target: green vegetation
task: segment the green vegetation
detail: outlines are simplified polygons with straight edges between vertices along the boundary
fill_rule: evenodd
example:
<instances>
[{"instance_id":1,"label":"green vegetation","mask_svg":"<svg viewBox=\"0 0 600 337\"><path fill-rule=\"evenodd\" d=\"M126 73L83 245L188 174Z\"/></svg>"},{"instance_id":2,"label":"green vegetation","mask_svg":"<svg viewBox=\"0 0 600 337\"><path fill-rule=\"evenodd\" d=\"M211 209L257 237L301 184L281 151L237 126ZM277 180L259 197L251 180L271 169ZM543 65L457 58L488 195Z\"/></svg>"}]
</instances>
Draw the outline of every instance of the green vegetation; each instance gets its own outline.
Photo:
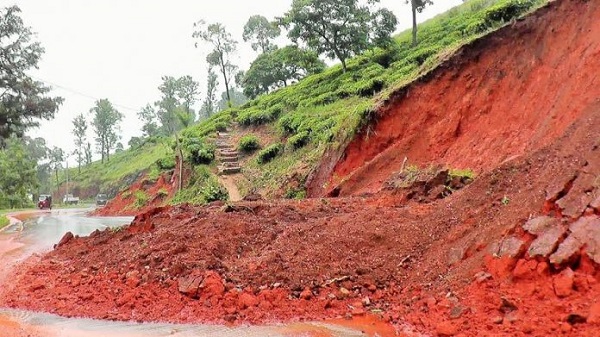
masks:
<instances>
[{"instance_id":1,"label":"green vegetation","mask_svg":"<svg viewBox=\"0 0 600 337\"><path fill-rule=\"evenodd\" d=\"M135 198L133 206L137 209L139 209L145 206L148 202L150 198L144 191L139 190L134 192L134 198Z\"/></svg>"},{"instance_id":2,"label":"green vegetation","mask_svg":"<svg viewBox=\"0 0 600 337\"><path fill-rule=\"evenodd\" d=\"M299 149L307 145L310 140L309 133L306 131L300 131L300 132L293 136L289 138L287 142L287 146L290 150L294 151Z\"/></svg>"},{"instance_id":3,"label":"green vegetation","mask_svg":"<svg viewBox=\"0 0 600 337\"><path fill-rule=\"evenodd\" d=\"M238 149L240 151L248 153L251 153L259 149L260 149L260 143L258 137L252 134L248 134L248 135L242 137L239 142Z\"/></svg>"},{"instance_id":4,"label":"green vegetation","mask_svg":"<svg viewBox=\"0 0 600 337\"><path fill-rule=\"evenodd\" d=\"M277 143L269 146L262 150L258 153L258 157L257 159L259 164L264 164L269 162L282 153L284 148L282 144L281 143Z\"/></svg>"},{"instance_id":5,"label":"green vegetation","mask_svg":"<svg viewBox=\"0 0 600 337\"><path fill-rule=\"evenodd\" d=\"M140 172L148 172L153 170L158 173L158 162L167 166L171 159L174 158L172 149L166 144L164 140L157 140L156 143L149 142L137 148L115 154L111 158L110 165L105 165L100 162L95 162L82 168L79 174L76 168L69 170L70 184L77 186L83 189L98 187L103 192L120 190L134 181L126 181L126 180L139 175ZM66 177L63 173L59 178L61 182L66 182Z\"/></svg>"},{"instance_id":6,"label":"green vegetation","mask_svg":"<svg viewBox=\"0 0 600 337\"><path fill-rule=\"evenodd\" d=\"M164 198L168 196L168 192L165 188L161 188L157 193L157 196L161 198Z\"/></svg>"},{"instance_id":7,"label":"green vegetation","mask_svg":"<svg viewBox=\"0 0 600 337\"><path fill-rule=\"evenodd\" d=\"M99 187L101 191L119 191L141 172L148 172L150 179L156 179L162 171L175 169L174 148L194 167L189 186L178 192L172 203L190 202L201 203L226 199L228 195L211 171L215 156L214 136L216 132L240 126L244 135L252 127L266 127L277 132L275 143L258 152L245 164L243 173L248 180L242 188L245 192L260 189L285 191L284 196L297 199L305 196L302 188L282 188L291 177L303 185L309 172L318 162L326 149L341 147L372 122L378 106L391 94L432 70L449 57L462 46L532 10L546 0L471 0L419 26L419 45L413 45L412 29L405 31L383 45L361 34L355 34L360 48L349 48L339 56L331 54L332 46L325 46L318 52L341 59L342 63L301 79L308 71L301 69L291 78L298 83L287 83L287 76L268 79L256 93L271 91L241 105L213 114L217 77L212 68L217 67L226 86L225 101L235 101L236 88L230 86L235 67L228 58L236 48L235 43L222 25L198 23L195 35L202 43L212 44L214 51L207 57L214 75L208 88L203 112L208 118L197 124L181 129L186 123L181 122L170 128L167 137L177 134L175 138L161 138L153 135L160 129L174 123L162 123L159 118L169 112L165 121L173 121L183 115L181 111L187 111L186 117L192 116L187 102L192 102L197 84L187 78L177 80L165 76L161 88L162 100L141 111L146 139L132 140L132 149L112 155L109 166L97 162L82 167L79 174L75 168L69 171L70 180L79 188ZM52 173L58 184L65 181L58 151L46 171ZM273 51L269 38L253 33L247 36L260 49L266 52ZM298 7L285 14L289 27L300 27L303 8ZM89 145L78 142L78 161L88 158ZM259 142L248 135L240 144L240 150L250 149ZM451 171L452 175L471 178L473 171ZM214 39L222 37L227 40L228 45L218 47L213 45ZM219 60L214 57L221 51L227 58ZM372 23L362 22L360 32ZM264 20L260 19L262 27L267 30ZM136 194L136 203L143 198ZM305 1L306 5L316 1ZM382 47L371 48L376 44Z\"/></svg>"},{"instance_id":8,"label":"green vegetation","mask_svg":"<svg viewBox=\"0 0 600 337\"><path fill-rule=\"evenodd\" d=\"M451 169L449 173L450 177L455 177L464 178L472 180L474 180L476 175L474 171L470 169L465 169L463 170L459 169Z\"/></svg>"},{"instance_id":9,"label":"green vegetation","mask_svg":"<svg viewBox=\"0 0 600 337\"><path fill-rule=\"evenodd\" d=\"M224 129L237 123L241 126L275 125L282 138L286 138L286 150L279 144L274 144L258 152L255 164L251 161L244 173L253 186L243 186L248 190L255 188L279 188L291 171L303 167L300 163L310 158L311 165L315 165L327 147L343 146L360 130L372 121L377 106L388 96L436 67L462 46L528 12L543 4L546 0L471 0L419 25L419 45L413 46L412 30L408 30L395 37L393 44L383 48L371 49L356 57L347 59L345 73L342 65L335 65L320 73L308 76L297 83L258 97L240 107L228 109L212 116L207 120L184 131L183 136L207 137L219 129ZM469 172L457 172L458 176Z\"/></svg>"},{"instance_id":10,"label":"green vegetation","mask_svg":"<svg viewBox=\"0 0 600 337\"><path fill-rule=\"evenodd\" d=\"M217 177L213 174L208 166L202 165L195 167L193 174L187 187L180 191L176 195L171 201L172 204L188 203L197 204L203 204L220 200L226 201L229 197L227 190L219 183Z\"/></svg>"},{"instance_id":11,"label":"green vegetation","mask_svg":"<svg viewBox=\"0 0 600 337\"><path fill-rule=\"evenodd\" d=\"M9 225L10 223L9 219L4 215L0 215L0 229L1 229Z\"/></svg>"},{"instance_id":12,"label":"green vegetation","mask_svg":"<svg viewBox=\"0 0 600 337\"><path fill-rule=\"evenodd\" d=\"M0 7L0 47L0 72L2 80L0 86L2 94L0 94L0 148L4 148L4 141L12 136L19 136L24 134L26 130L39 125L39 120L51 120L63 101L61 97L52 97L47 94L51 91L49 86L40 81L34 80L28 75L32 69L36 69L44 51L43 47L35 41L36 35L24 23L21 17L21 11L18 6Z\"/></svg>"}]
</instances>

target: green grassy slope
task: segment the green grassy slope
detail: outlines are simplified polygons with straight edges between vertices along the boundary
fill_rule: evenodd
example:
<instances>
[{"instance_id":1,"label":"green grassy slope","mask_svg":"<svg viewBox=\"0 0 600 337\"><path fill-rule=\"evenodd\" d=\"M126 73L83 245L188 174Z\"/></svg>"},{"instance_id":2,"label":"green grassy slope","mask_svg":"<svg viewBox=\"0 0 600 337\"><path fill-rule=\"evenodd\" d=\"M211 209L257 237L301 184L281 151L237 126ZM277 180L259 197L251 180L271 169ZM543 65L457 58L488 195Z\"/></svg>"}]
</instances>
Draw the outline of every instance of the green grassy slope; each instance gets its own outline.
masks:
<instances>
[{"instance_id":1,"label":"green grassy slope","mask_svg":"<svg viewBox=\"0 0 600 337\"><path fill-rule=\"evenodd\" d=\"M257 160L250 160L244 170L246 182L242 184L242 192L261 191L271 196L298 196L297 185L302 185L310 169L318 162L326 148L340 146L349 141L362 126L368 124L378 104L392 92L399 89L435 68L461 46L504 25L543 4L545 0L471 0L419 25L419 43L415 48L411 44L411 30L405 31L395 38L396 44L388 50L376 49L354 58L348 62L348 71L344 73L340 65L333 66L322 73L308 77L295 84L249 102L242 107L230 109L186 130L185 137L192 139L201 139L215 131L227 127L235 127L243 134L247 128L266 125L277 130L277 139L271 145L280 149L274 160L262 164ZM296 171L300 174L294 178L300 180L290 188L286 184L290 174ZM299 138L307 140L301 150L291 144Z\"/></svg>"},{"instance_id":2,"label":"green grassy slope","mask_svg":"<svg viewBox=\"0 0 600 337\"><path fill-rule=\"evenodd\" d=\"M202 191L197 181L210 181L213 186L215 179L205 177L207 171L215 172L215 166L201 166L213 160L215 149L211 142L216 131L233 130L238 137L258 130L268 130L270 137L261 140L263 149L246 158L243 173L245 177L240 183L242 194L257 191L267 196L303 197L302 187L311 169L316 166L327 148L344 146L373 116L378 104L390 94L432 70L451 55L461 46L504 25L543 4L548 0L471 0L419 25L419 43L415 48L411 44L411 30L396 35L394 46L388 50L377 49L368 51L348 61L348 71L344 73L340 65L333 66L321 73L310 76L294 84L253 100L240 107L225 110L183 131L182 138L188 161L198 167L190 171L201 172L190 180L195 183L177 196L176 201L197 200L196 196ZM100 186L102 190L122 186L127 177L145 169L158 175L158 166L154 164L158 159L174 156L169 146L159 143L128 151L112 156L110 165L95 163L76 174L71 170L73 179L82 187Z\"/></svg>"},{"instance_id":3,"label":"green grassy slope","mask_svg":"<svg viewBox=\"0 0 600 337\"><path fill-rule=\"evenodd\" d=\"M70 191L78 188L84 194L83 197L89 197L99 193L107 193L112 194L126 187L132 182L131 180L142 172L146 172L151 176L157 177L160 171L160 167L156 163L164 158L173 158L173 151L170 147L167 140L159 140L155 142L148 142L141 147L117 153L111 156L108 163L95 162L90 165L82 167L80 174L77 168L69 168ZM63 171L59 176L59 181L63 184L66 180L66 175ZM86 196L84 191L88 191L92 194ZM168 166L174 166L174 160Z\"/></svg>"}]
</instances>

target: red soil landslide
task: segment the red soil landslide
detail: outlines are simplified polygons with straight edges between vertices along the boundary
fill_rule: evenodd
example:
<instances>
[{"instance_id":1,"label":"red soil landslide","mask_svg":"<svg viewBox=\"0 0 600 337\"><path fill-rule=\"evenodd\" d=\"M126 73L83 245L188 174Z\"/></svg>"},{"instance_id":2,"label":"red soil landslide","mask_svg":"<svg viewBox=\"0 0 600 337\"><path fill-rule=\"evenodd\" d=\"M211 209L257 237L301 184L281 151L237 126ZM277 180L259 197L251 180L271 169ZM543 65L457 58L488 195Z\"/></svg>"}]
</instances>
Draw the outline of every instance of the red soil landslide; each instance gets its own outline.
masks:
<instances>
[{"instance_id":1,"label":"red soil landslide","mask_svg":"<svg viewBox=\"0 0 600 337\"><path fill-rule=\"evenodd\" d=\"M133 216L140 212L162 205L164 202L174 191L173 182L169 183L169 175L163 173L154 183L145 176L136 182L126 190L120 193L114 198L107 203L107 205L94 211L91 215L100 216ZM136 192L142 193L148 196L149 200L140 207L136 207Z\"/></svg>"},{"instance_id":2,"label":"red soil landslide","mask_svg":"<svg viewBox=\"0 0 600 337\"><path fill-rule=\"evenodd\" d=\"M543 147L562 134L569 125L600 97L600 78L596 75L600 69L600 3L595 1L563 0L555 2L524 20L517 22L462 48L458 54L416 82L393 94L377 113L375 124L369 126L347 146L334 168L326 162L309 187L309 195L318 196L330 193L336 187L334 195L346 196L378 191L387 177L400 170L405 156L410 164L425 165L438 162L453 168L473 169L480 173L494 168L504 161Z\"/></svg>"},{"instance_id":3,"label":"red soil landslide","mask_svg":"<svg viewBox=\"0 0 600 337\"><path fill-rule=\"evenodd\" d=\"M93 233L90 237L71 239L45 256L25 262L0 292L0 305L52 312L62 315L124 320L187 322L252 323L374 316L395 328L379 335L424 336L600 336L600 183L600 88L593 78L600 47L600 4L596 1L562 0L466 49L463 54L474 55L476 46L481 49L473 64L451 61L434 76L462 78L451 65L469 68L485 63L495 77L503 64L506 80L519 70L525 75L517 82L497 82L493 92L506 94L481 98L490 113L484 116L468 114L482 109L475 106L461 110L460 132L439 113L428 112L429 121L420 120L421 126L436 125L413 137L414 125L403 129L405 134L371 136L370 141L383 150L410 145L411 151L423 150L420 161L479 168L482 172L473 183L443 199L409 199L410 188L379 191L372 195L298 201L251 202L155 208L138 215L128 228ZM340 192L377 190L378 178L387 179L394 170L381 167L364 181L352 180ZM455 86L441 91L437 80L421 87L415 94L436 88L439 102L463 87ZM550 44L555 42L561 63L548 63ZM547 64L544 81L534 85L533 73L540 73L540 64ZM393 100L399 109L406 109L409 101ZM570 72L561 66L578 57ZM528 49L539 58L524 58ZM346 163L359 157L348 152ZM382 131L386 124L380 121L375 127ZM493 89L486 79L480 86ZM521 155L505 162L508 155ZM454 111L449 104L443 112Z\"/></svg>"}]
</instances>

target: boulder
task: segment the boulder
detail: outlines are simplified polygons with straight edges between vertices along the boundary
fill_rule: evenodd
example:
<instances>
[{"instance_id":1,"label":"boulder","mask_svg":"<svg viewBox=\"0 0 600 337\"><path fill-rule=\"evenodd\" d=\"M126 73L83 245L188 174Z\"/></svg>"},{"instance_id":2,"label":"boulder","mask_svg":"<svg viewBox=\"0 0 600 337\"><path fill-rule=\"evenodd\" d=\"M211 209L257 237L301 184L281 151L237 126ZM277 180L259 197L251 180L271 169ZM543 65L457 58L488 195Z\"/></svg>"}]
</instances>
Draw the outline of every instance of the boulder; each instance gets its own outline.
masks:
<instances>
[{"instance_id":1,"label":"boulder","mask_svg":"<svg viewBox=\"0 0 600 337\"><path fill-rule=\"evenodd\" d=\"M561 240L564 236L566 232L566 228L556 223L553 227L547 228L533 241L528 250L528 255L531 257L547 257L554 252L557 248Z\"/></svg>"},{"instance_id":2,"label":"boulder","mask_svg":"<svg viewBox=\"0 0 600 337\"><path fill-rule=\"evenodd\" d=\"M548 228L552 228L557 226L560 222L560 220L556 218L547 216L541 216L532 219L528 221L523 225L523 229L531 234L538 236L544 233Z\"/></svg>"},{"instance_id":3,"label":"boulder","mask_svg":"<svg viewBox=\"0 0 600 337\"><path fill-rule=\"evenodd\" d=\"M570 234L564 242L560 244L556 253L550 256L551 263L556 264L561 264L573 259L581 250L585 245L586 249L586 252L591 259L596 263L600 263L600 217L596 215L583 217L572 224L569 228Z\"/></svg>"}]
</instances>

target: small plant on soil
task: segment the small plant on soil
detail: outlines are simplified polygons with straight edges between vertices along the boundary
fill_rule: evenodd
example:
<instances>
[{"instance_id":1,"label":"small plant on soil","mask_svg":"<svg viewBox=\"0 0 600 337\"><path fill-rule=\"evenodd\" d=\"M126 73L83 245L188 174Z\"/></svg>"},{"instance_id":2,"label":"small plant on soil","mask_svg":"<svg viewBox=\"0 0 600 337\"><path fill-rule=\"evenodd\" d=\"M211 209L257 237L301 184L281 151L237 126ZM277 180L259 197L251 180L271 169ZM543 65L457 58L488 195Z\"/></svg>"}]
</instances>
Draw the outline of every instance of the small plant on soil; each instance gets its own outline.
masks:
<instances>
[{"instance_id":1,"label":"small plant on soil","mask_svg":"<svg viewBox=\"0 0 600 337\"><path fill-rule=\"evenodd\" d=\"M293 136L288 139L287 144L288 148L292 150L293 151L297 150L307 145L310 140L309 133L305 131L303 131Z\"/></svg>"},{"instance_id":2,"label":"small plant on soil","mask_svg":"<svg viewBox=\"0 0 600 337\"><path fill-rule=\"evenodd\" d=\"M476 175L474 171L470 169L463 169L465 170L457 169L451 169L449 173L449 174L451 178L455 177L464 178L472 180L474 180Z\"/></svg>"},{"instance_id":3,"label":"small plant on soil","mask_svg":"<svg viewBox=\"0 0 600 337\"><path fill-rule=\"evenodd\" d=\"M6 216L2 215L0 215L0 228L2 228L6 227L10 223L8 218Z\"/></svg>"},{"instance_id":4,"label":"small plant on soil","mask_svg":"<svg viewBox=\"0 0 600 337\"><path fill-rule=\"evenodd\" d=\"M510 203L510 199L509 197L505 195L501 200L501 203L506 206L507 205Z\"/></svg>"},{"instance_id":5,"label":"small plant on soil","mask_svg":"<svg viewBox=\"0 0 600 337\"><path fill-rule=\"evenodd\" d=\"M251 153L259 149L260 149L260 143L258 137L252 134L251 134L244 136L240 139L238 149L243 152L250 153Z\"/></svg>"},{"instance_id":6,"label":"small plant on soil","mask_svg":"<svg viewBox=\"0 0 600 337\"><path fill-rule=\"evenodd\" d=\"M168 196L168 192L165 188L161 188L157 193L157 196L161 198L163 198L167 196Z\"/></svg>"},{"instance_id":7,"label":"small plant on soil","mask_svg":"<svg viewBox=\"0 0 600 337\"><path fill-rule=\"evenodd\" d=\"M134 202L134 207L138 209L146 205L149 200L149 196L143 191L139 190L134 192L135 201Z\"/></svg>"},{"instance_id":8,"label":"small plant on soil","mask_svg":"<svg viewBox=\"0 0 600 337\"><path fill-rule=\"evenodd\" d=\"M306 198L306 190L302 189L303 188L299 188L297 189L290 189L286 191L285 198L290 199L292 199L301 200Z\"/></svg>"},{"instance_id":9,"label":"small plant on soil","mask_svg":"<svg viewBox=\"0 0 600 337\"><path fill-rule=\"evenodd\" d=\"M279 155L283 152L283 145L280 143L275 143L277 144L273 144L259 152L258 156L258 160L257 158L259 164L264 164L269 162Z\"/></svg>"}]
</instances>

